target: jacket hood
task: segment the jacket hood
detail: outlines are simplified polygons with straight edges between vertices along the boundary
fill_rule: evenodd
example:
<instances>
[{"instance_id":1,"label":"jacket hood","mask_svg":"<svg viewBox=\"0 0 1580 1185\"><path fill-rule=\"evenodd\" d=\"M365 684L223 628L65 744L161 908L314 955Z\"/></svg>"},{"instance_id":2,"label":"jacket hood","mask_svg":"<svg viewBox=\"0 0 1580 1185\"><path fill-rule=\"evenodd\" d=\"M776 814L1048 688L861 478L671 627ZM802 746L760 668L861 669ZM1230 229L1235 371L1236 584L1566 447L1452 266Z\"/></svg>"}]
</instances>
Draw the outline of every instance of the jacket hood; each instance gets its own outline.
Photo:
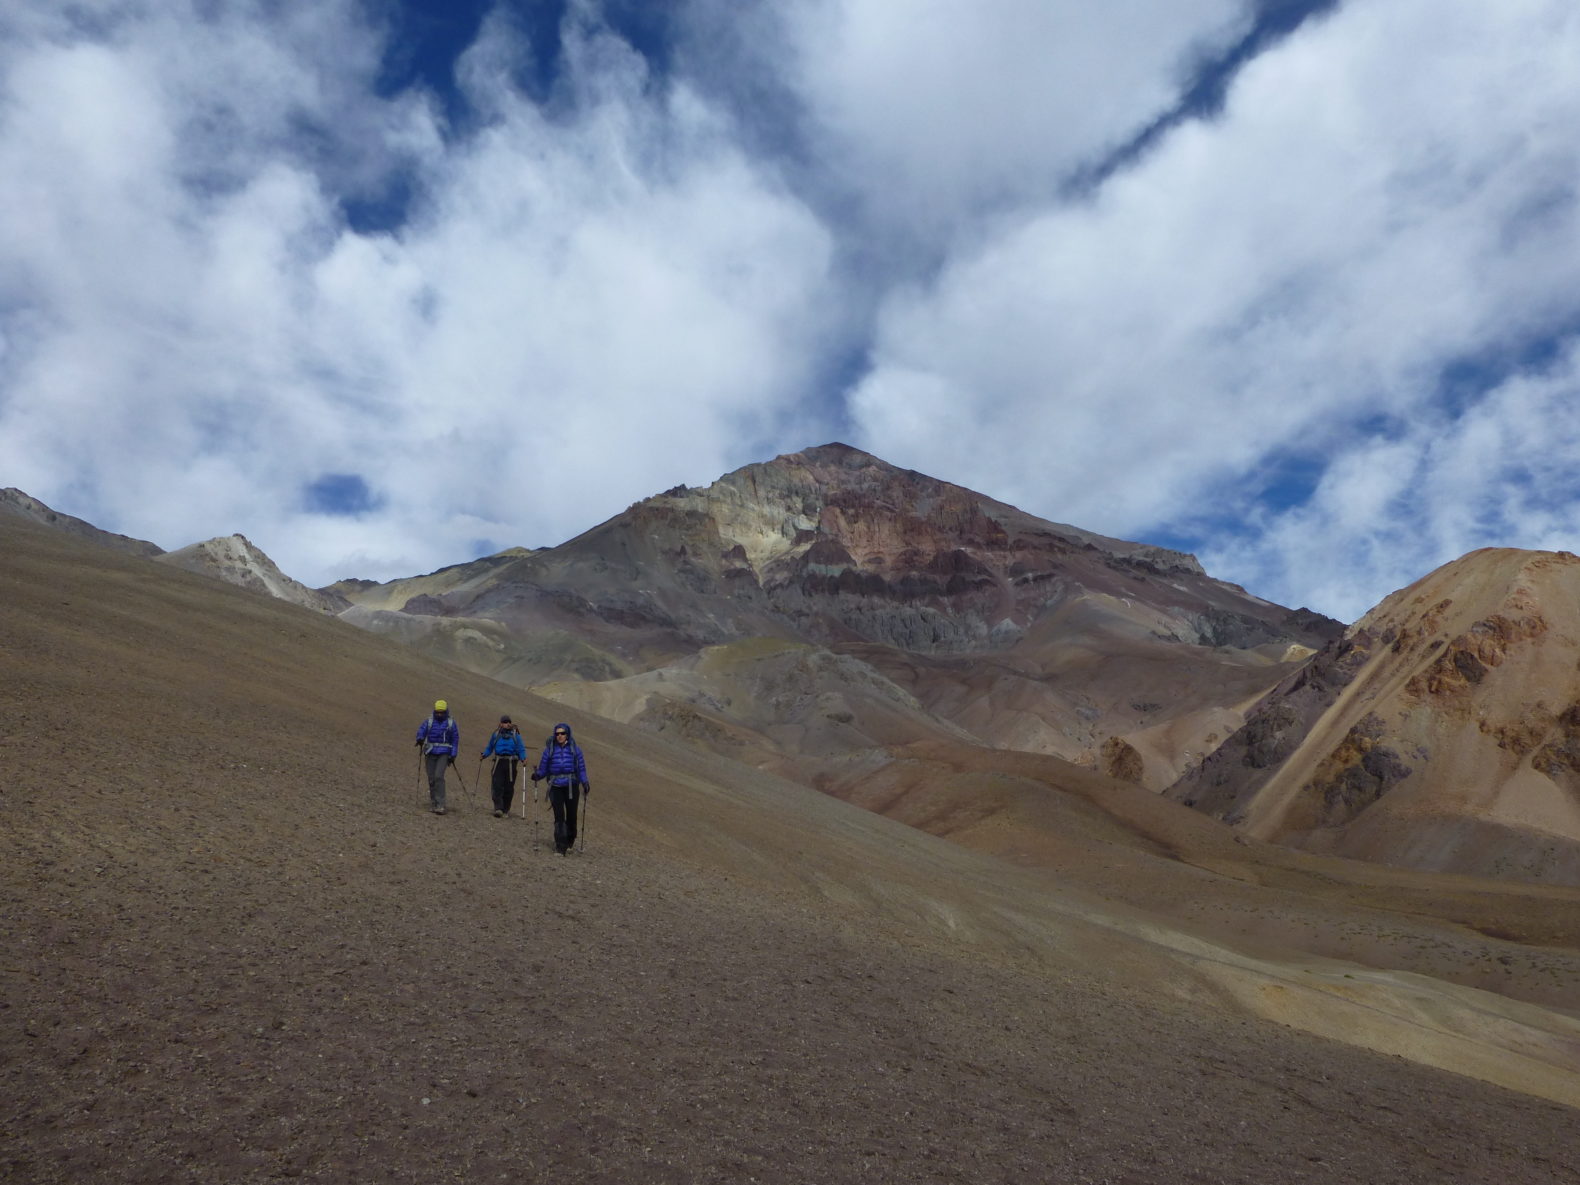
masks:
<instances>
[{"instance_id":1,"label":"jacket hood","mask_svg":"<svg viewBox=\"0 0 1580 1185\"><path fill-rule=\"evenodd\" d=\"M575 740L573 731L568 723L561 722L554 725L549 738L549 745L553 746L554 742L553 733L561 729L565 730L568 744L574 744Z\"/></svg>"}]
</instances>

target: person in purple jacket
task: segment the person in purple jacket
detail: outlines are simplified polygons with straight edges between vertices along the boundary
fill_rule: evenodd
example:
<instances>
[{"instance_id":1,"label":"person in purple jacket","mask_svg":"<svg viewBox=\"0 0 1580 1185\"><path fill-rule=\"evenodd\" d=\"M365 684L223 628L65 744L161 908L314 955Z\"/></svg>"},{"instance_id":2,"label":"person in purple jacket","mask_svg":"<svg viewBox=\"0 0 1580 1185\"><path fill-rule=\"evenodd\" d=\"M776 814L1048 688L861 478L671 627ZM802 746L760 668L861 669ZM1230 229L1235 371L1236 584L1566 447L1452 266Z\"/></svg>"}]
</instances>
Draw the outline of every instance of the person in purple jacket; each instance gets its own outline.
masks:
<instances>
[{"instance_id":1,"label":"person in purple jacket","mask_svg":"<svg viewBox=\"0 0 1580 1185\"><path fill-rule=\"evenodd\" d=\"M431 715L418 726L415 744L422 747L430 794L430 810L437 815L444 815L446 811L445 771L454 763L459 750L459 727L449 713L446 700L437 700Z\"/></svg>"},{"instance_id":2,"label":"person in purple jacket","mask_svg":"<svg viewBox=\"0 0 1580 1185\"><path fill-rule=\"evenodd\" d=\"M577 808L580 794L590 792L584 755L574 739L569 724L560 723L555 725L550 739L546 742L536 769L531 776L534 783L547 778L549 783L548 797L554 814L554 834L556 851L563 855L573 848L577 834Z\"/></svg>"}]
</instances>

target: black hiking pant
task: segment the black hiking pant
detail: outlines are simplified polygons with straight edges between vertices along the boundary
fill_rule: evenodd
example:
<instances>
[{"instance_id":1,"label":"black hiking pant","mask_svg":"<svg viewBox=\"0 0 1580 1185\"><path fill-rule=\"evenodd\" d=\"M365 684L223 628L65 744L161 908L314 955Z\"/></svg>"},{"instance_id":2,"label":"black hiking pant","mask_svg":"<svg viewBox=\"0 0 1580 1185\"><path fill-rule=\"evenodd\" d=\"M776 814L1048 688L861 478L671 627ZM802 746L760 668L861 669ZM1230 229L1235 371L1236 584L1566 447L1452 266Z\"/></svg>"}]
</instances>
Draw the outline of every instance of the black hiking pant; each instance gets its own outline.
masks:
<instances>
[{"instance_id":1,"label":"black hiking pant","mask_svg":"<svg viewBox=\"0 0 1580 1185\"><path fill-rule=\"evenodd\" d=\"M509 814L514 797L517 767L519 763L517 759L512 757L501 757L495 759L493 766L491 788L494 809Z\"/></svg>"},{"instance_id":2,"label":"black hiking pant","mask_svg":"<svg viewBox=\"0 0 1580 1185\"><path fill-rule=\"evenodd\" d=\"M577 808L580 796L580 783L573 783L566 786L550 785L548 795L554 818L554 834L556 850L562 852L573 847L577 836Z\"/></svg>"}]
</instances>

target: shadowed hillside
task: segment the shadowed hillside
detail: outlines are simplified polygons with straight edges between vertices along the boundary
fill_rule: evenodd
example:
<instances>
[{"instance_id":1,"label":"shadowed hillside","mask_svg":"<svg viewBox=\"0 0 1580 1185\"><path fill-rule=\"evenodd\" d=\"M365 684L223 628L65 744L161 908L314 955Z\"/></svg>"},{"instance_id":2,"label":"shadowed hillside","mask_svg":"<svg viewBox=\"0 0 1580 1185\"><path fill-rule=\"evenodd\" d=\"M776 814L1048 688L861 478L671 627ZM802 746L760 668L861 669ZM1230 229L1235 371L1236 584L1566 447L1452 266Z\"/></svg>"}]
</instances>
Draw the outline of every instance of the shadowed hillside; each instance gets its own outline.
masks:
<instances>
[{"instance_id":1,"label":"shadowed hillside","mask_svg":"<svg viewBox=\"0 0 1580 1185\"><path fill-rule=\"evenodd\" d=\"M15 521L0 520L0 701L7 715L0 804L1 1170L8 1181L567 1179L585 1181L1573 1181L1573 1110L1545 1098L1580 1104L1580 1022L1553 1009L1432 979L1295 954L1278 935L1238 949L1111 893L1085 856L1052 873L1019 867L747 768L611 722L577 721L595 785L585 854L559 859L537 841L537 817L497 819L457 788L458 810L440 819L421 810L411 732L435 695L450 699L472 754L501 710L511 712L535 743L564 709L301 609ZM1139 879L1180 863L1152 823L1103 806L1096 786L1055 794L1058 819L1087 819L1086 852L1106 851ZM1477 1075L1477 1080L1317 1037L1259 1017L1283 1018ZM1267 873L1225 857L1223 871L1197 870L1215 893Z\"/></svg>"}]
</instances>

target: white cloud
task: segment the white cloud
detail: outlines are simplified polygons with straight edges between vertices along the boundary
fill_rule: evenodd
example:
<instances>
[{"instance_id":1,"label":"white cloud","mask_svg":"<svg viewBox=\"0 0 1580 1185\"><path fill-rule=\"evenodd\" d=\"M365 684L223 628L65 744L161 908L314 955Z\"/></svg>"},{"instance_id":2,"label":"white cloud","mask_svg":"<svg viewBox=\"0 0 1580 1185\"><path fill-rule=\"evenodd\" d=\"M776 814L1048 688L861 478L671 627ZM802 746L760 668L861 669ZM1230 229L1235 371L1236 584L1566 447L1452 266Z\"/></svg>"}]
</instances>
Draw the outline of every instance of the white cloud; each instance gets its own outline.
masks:
<instances>
[{"instance_id":1,"label":"white cloud","mask_svg":"<svg viewBox=\"0 0 1580 1185\"><path fill-rule=\"evenodd\" d=\"M1298 590L1345 620L1355 620L1391 591L1480 546L1518 546L1549 550L1576 550L1580 540L1580 376L1580 347L1573 347L1546 368L1508 378L1462 415L1426 414L1409 423L1392 439L1358 439L1336 457L1308 502L1278 514L1260 516L1254 535L1210 549L1203 557L1210 570L1248 572L1255 586L1288 594Z\"/></svg>"},{"instance_id":2,"label":"white cloud","mask_svg":"<svg viewBox=\"0 0 1580 1185\"><path fill-rule=\"evenodd\" d=\"M1570 64L1580 58L1580 15L1560 0L1485 6L1385 0L1341 12L1253 62L1236 82L1221 120L1185 126L1083 206L1051 205L952 263L931 286L891 297L880 322L873 372L852 399L862 444L890 448L895 461L1003 493L1034 512L1131 537L1245 496L1235 485L1274 452L1336 449L1375 412L1410 418L1429 411L1439 372L1450 360L1544 333L1577 306L1576 146L1568 130L1580 122L1580 94ZM1318 607L1348 604L1380 580L1376 559L1341 563L1347 586ZM1365 463L1332 468L1329 486L1377 481L1371 467L1396 462L1384 439ZM917 390L930 392L927 422L910 412Z\"/></svg>"},{"instance_id":3,"label":"white cloud","mask_svg":"<svg viewBox=\"0 0 1580 1185\"><path fill-rule=\"evenodd\" d=\"M1567 362L1503 382L1497 362L1580 320L1578 11L1566 0L1508 0L1498 5L1382 0L1342 6L1249 64L1219 118L1175 126L1143 156L1077 200L1067 182L1174 108L1192 65L1246 35L1249 0L883 4L873 0L792 0L772 8L689 0L674 73L665 79L601 24L595 0L574 3L550 98L536 106L513 83L532 53L506 19L491 18L457 70L481 125L451 139L430 96L376 94L382 45L353 0L296 5L125 0L73 7L23 0L0 12L0 471L0 480L108 527L175 545L243 531L301 580L400 575L467 558L475 542L553 544L657 490L835 436L1061 521L1132 538L1199 529L1209 569L1264 595L1351 616L1463 544L1573 545L1577 433L1565 410ZM378 503L356 520L310 513L303 490L329 474L359 474ZM390 234L354 232L343 206L405 185L411 217ZM1491 377L1447 406L1437 390L1445 367L1468 359ZM1314 489L1267 500L1262 485L1288 461L1313 471ZM823 386L855 353L872 365L841 408Z\"/></svg>"},{"instance_id":4,"label":"white cloud","mask_svg":"<svg viewBox=\"0 0 1580 1185\"><path fill-rule=\"evenodd\" d=\"M502 22L491 23L461 71L492 122L472 140L444 143L426 106L410 97L388 104L372 96L375 45L345 10L331 10L316 32L267 27L244 5L213 19L127 8L108 40L56 29L4 48L0 200L20 215L0 230L0 329L8 343L0 374L0 474L63 509L170 546L233 530L248 534L294 575L315 583L348 574L388 576L463 559L479 537L500 545L555 542L676 481L705 479L754 457L795 409L814 361L830 245L824 229L728 139L716 114L684 86L649 87L640 59L594 27L565 46L578 103L550 118L501 82L523 50ZM395 236L353 234L340 212L340 197L395 167L413 169L421 195L416 217ZM383 505L354 526L305 513L300 491L323 473L361 474ZM300 132L334 109L340 134L367 138L354 153Z\"/></svg>"},{"instance_id":5,"label":"white cloud","mask_svg":"<svg viewBox=\"0 0 1580 1185\"><path fill-rule=\"evenodd\" d=\"M957 239L975 237L981 217L1054 196L1077 169L1093 165L1173 107L1190 69L1243 36L1252 23L1249 0L1123 0L1097 5L1075 0L937 0L903 6L880 0L790 0L752 14L731 13L750 49L738 70L772 77L793 100L811 186L822 191L865 240L857 247L896 268L934 260ZM709 27L697 35L698 53L716 52L718 8L694 1Z\"/></svg>"}]
</instances>

